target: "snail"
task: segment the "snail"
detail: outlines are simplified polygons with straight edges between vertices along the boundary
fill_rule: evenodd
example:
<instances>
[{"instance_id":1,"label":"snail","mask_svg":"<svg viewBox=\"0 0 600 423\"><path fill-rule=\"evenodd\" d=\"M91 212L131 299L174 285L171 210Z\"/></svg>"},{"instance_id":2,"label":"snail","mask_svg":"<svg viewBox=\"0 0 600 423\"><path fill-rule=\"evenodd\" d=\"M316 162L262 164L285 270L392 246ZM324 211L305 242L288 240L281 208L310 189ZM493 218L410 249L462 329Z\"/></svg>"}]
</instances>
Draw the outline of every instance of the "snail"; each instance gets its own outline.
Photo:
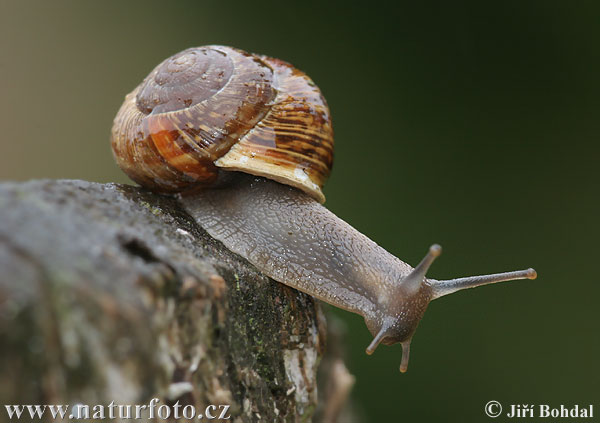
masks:
<instances>
[{"instance_id":1,"label":"snail","mask_svg":"<svg viewBox=\"0 0 600 423\"><path fill-rule=\"evenodd\" d=\"M407 370L411 340L430 301L460 290L497 282L537 277L533 269L439 281L425 277L430 265L441 252L440 245L433 245L420 263L414 268L392 255L325 208L322 187L330 172L333 160L333 133L328 106L319 89L307 75L282 60L247 53L234 48L214 45L184 50L160 63L126 99L114 120L111 143L116 162L132 180L158 193L177 193L182 206L209 234L273 279L335 306L363 316L368 329L374 337L365 352L372 354L380 343L387 345L402 343L401 373Z\"/></svg>"}]
</instances>

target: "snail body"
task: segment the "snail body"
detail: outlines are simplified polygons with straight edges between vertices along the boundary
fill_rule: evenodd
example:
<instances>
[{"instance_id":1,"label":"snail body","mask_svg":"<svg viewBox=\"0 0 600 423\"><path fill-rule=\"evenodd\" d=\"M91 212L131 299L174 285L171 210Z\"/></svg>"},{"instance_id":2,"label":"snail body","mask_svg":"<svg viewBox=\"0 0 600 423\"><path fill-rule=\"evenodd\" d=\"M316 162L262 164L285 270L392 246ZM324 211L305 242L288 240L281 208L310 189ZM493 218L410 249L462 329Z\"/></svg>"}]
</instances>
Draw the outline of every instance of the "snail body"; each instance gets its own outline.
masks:
<instances>
[{"instance_id":1,"label":"snail body","mask_svg":"<svg viewBox=\"0 0 600 423\"><path fill-rule=\"evenodd\" d=\"M113 152L120 167L136 182L158 192L181 192L180 203L208 233L272 278L340 308L362 315L374 339L366 350L370 355L379 344L401 343L403 348L401 371L406 372L411 339L430 301L458 290L502 281L537 277L534 269L442 281L426 278L427 269L442 250L434 244L421 263L414 268L392 255L325 208L322 187L331 169L333 158L333 134L327 105L318 88L306 75L281 60L252 55L229 47L209 46L186 50L164 61L127 97L114 122L112 137Z\"/></svg>"}]
</instances>

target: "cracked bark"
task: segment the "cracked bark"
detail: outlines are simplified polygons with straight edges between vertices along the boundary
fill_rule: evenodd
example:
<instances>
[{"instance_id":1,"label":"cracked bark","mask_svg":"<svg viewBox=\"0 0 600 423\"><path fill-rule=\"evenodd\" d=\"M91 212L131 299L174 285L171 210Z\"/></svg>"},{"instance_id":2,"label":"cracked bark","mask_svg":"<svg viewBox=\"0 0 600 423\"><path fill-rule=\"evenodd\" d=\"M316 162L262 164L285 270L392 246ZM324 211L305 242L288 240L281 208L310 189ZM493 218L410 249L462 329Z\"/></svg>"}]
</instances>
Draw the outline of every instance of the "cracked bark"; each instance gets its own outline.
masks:
<instances>
[{"instance_id":1,"label":"cracked bark","mask_svg":"<svg viewBox=\"0 0 600 423\"><path fill-rule=\"evenodd\" d=\"M320 308L311 297L268 279L242 258L233 254L207 235L170 197L159 196L133 186L72 181L36 181L0 184L0 399L3 404L129 404L148 404L152 398L160 398L160 404L192 404L201 412L208 405L231 404L229 413L233 422L270 421L311 421L318 403L324 405L314 421L336 421L352 381L337 353L322 362L333 363L320 371L321 394L317 401L317 368L325 349L325 324Z\"/></svg>"}]
</instances>

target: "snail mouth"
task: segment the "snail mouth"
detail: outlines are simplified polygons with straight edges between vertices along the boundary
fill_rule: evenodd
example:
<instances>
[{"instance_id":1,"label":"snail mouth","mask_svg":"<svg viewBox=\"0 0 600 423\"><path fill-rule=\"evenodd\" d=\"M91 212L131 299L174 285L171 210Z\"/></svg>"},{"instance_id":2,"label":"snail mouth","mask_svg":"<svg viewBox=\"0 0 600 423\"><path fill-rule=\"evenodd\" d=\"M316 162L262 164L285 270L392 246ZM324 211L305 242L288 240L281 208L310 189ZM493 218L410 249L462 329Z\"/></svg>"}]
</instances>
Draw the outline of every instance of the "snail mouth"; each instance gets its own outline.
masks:
<instances>
[{"instance_id":1,"label":"snail mouth","mask_svg":"<svg viewBox=\"0 0 600 423\"><path fill-rule=\"evenodd\" d=\"M366 353L369 355L373 354L379 344L388 345L393 345L404 341L412 336L412 331L408 330L400 325L398 325L398 321L389 317L383 319L381 327L369 345L366 349Z\"/></svg>"},{"instance_id":2,"label":"snail mouth","mask_svg":"<svg viewBox=\"0 0 600 423\"><path fill-rule=\"evenodd\" d=\"M411 338L414 331L394 324L396 322L390 322L391 319L386 319L387 321L382 326L366 349L367 355L372 355L378 346L381 344L389 346L404 342L408 339Z\"/></svg>"},{"instance_id":3,"label":"snail mouth","mask_svg":"<svg viewBox=\"0 0 600 423\"><path fill-rule=\"evenodd\" d=\"M396 341L393 339L389 339L388 331L392 328L388 326L384 326L377 334L367 348L365 352L369 355L373 354L378 345L382 342L387 345L396 344L394 343L400 342L402 346L402 357L400 367L399 369L401 373L405 373L407 371L410 353L410 346L412 338L409 338L403 341Z\"/></svg>"}]
</instances>

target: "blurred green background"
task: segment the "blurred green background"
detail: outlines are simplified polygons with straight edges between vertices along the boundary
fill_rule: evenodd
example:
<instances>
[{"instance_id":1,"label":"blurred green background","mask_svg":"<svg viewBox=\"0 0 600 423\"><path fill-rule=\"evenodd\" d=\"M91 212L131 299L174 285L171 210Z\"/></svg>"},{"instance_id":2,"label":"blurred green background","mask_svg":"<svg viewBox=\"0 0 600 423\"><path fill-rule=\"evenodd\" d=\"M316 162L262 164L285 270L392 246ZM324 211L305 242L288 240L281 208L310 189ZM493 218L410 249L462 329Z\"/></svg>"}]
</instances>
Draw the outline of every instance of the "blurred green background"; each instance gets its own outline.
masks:
<instances>
[{"instance_id":1,"label":"blurred green background","mask_svg":"<svg viewBox=\"0 0 600 423\"><path fill-rule=\"evenodd\" d=\"M366 421L487 421L483 404L493 399L505 404L600 404L599 276L597 251L599 206L600 2L508 1L396 2L394 8L371 1L355 8L347 2L113 1L1 1L0 11L0 122L1 130L0 179L75 178L101 182L128 182L113 161L108 143L112 120L124 97L163 59L192 45L225 44L287 60L308 73L324 92L331 108L336 136L336 154L333 174L325 189L328 208L403 260L415 266L434 241L446 250L431 270L430 277L441 278L536 267L540 278L463 292L432 303L414 339L408 374L398 374L401 346L380 347L371 358L363 353L371 338L360 317L335 310L349 325L347 344L349 369L357 378L353 399Z\"/></svg>"}]
</instances>

